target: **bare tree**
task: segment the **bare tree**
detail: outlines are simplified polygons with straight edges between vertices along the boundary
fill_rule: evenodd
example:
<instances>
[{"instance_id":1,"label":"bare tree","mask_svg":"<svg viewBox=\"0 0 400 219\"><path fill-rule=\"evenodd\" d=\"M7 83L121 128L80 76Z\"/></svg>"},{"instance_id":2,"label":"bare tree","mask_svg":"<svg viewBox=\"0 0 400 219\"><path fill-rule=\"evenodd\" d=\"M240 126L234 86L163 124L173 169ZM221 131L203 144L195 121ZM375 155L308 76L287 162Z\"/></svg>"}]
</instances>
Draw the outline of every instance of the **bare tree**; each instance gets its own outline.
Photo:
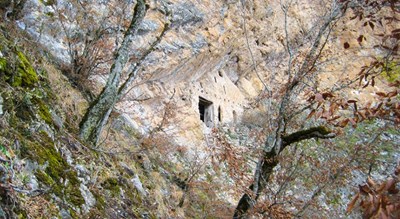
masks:
<instances>
[{"instance_id":1,"label":"bare tree","mask_svg":"<svg viewBox=\"0 0 400 219\"><path fill-rule=\"evenodd\" d=\"M392 77L399 62L393 61L398 59L399 30L392 26L393 22L397 20L398 8L395 1L371 1L333 0L330 9L313 27L306 37L311 40L309 48L305 49L296 45L289 33L289 9L291 1L287 5L281 1L281 6L285 19L284 29L285 35L281 42L285 47L288 62L285 71L285 86L274 93L270 87L265 88L267 94L263 95L258 101L265 104L268 118L267 130L271 132L267 139L255 169L253 181L248 190L240 199L235 211L234 218L246 218L250 210L255 207L259 198L271 182L270 179L274 172L274 168L280 164L280 156L290 144L313 138L327 139L335 137L334 133L325 126L306 128L305 121L298 121L294 118L305 118L308 113L306 120L314 116L321 119L326 125L334 125L342 128L349 124L354 127L363 121L377 118L385 120L395 126L398 125L399 118L398 101L393 102L394 97L398 95L400 82ZM351 16L350 20L357 19L362 26L368 29L372 36L378 36L378 45L372 45L371 48L380 49L379 55L369 54L372 59L371 63L361 67L360 72L352 76L345 70L343 79L339 79L332 88L322 88L318 82L318 75L322 74L320 63L327 58L323 54L332 31L347 11ZM344 90L370 86L374 87L376 78L384 76L389 83L385 84L385 92L376 92L378 97L374 100L376 104L366 103L361 103L356 100L348 98ZM330 179L316 189L307 203L300 207L297 215L302 215L313 199L318 196L329 183L337 180L342 170L349 169L351 162L361 160L364 155L356 150L356 154L349 160L336 166L336 170L329 174ZM360 31L360 35L355 39L361 46L365 39L364 32ZM306 88L312 90L314 94L310 96L305 94ZM343 46L345 50L349 49L350 44L346 41ZM301 101L302 97L309 100ZM347 110L347 115L343 111Z\"/></svg>"},{"instance_id":2,"label":"bare tree","mask_svg":"<svg viewBox=\"0 0 400 219\"><path fill-rule=\"evenodd\" d=\"M313 127L288 134L290 120L293 115L292 108L297 100L296 97L304 87L304 81L309 77L315 74L316 63L321 57L321 53L325 46L333 26L338 19L342 16L343 9L340 4L336 4L336 1L333 1L331 11L324 17L311 46L300 65L297 67L294 61L294 49L290 43L288 33L288 9L289 5L282 4L282 9L285 15L286 51L289 57L288 59L287 80L276 109L271 109L276 104L266 103L270 107L270 111L277 110L277 115L275 121L271 122L273 133L268 137L263 150L256 167L253 182L249 188L251 194L245 193L240 200L235 210L234 218L246 218L247 213L256 203L261 194L268 184L274 168L279 164L278 158L282 151L288 146L297 142L313 138L317 138L326 139L336 137L328 128L321 126Z\"/></svg>"},{"instance_id":3,"label":"bare tree","mask_svg":"<svg viewBox=\"0 0 400 219\"><path fill-rule=\"evenodd\" d=\"M88 110L80 124L80 136L83 140L93 144L97 143L100 134L104 126L108 120L109 116L115 105L121 98L127 90L132 81L136 78L142 64L146 58L157 46L169 28L169 21L167 21L161 33L150 46L135 63L133 63L129 69L128 76L121 84L121 78L125 67L129 60L129 52L132 41L138 30L140 25L146 14L147 8L145 0L138 0L135 6L134 13L129 26L125 33L121 44L117 51L111 67L107 82L99 96L92 102ZM168 9L165 14L168 18L170 15Z\"/></svg>"}]
</instances>

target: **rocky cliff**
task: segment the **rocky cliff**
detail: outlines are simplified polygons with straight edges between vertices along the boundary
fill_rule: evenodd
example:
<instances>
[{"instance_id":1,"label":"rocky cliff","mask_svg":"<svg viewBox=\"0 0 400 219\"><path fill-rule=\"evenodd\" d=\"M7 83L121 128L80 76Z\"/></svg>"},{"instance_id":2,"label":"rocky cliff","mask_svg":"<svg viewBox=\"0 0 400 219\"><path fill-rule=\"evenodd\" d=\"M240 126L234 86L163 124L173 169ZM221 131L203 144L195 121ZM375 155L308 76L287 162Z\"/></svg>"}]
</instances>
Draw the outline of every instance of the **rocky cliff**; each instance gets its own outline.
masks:
<instances>
[{"instance_id":1,"label":"rocky cliff","mask_svg":"<svg viewBox=\"0 0 400 219\"><path fill-rule=\"evenodd\" d=\"M120 43L127 20L131 17L135 1L78 1L80 5L73 2L27 0L18 20L7 19L10 4L3 8L6 19L1 23L0 44L0 163L0 218L230 218L241 195L249 184L256 164L252 159L258 155L268 136L264 127L268 120L265 107L257 103L267 90L278 92L286 77L289 59L301 59L311 44L321 20L334 6L325 1L293 0L289 6L278 1L257 0L251 1L232 0L214 1L148 1L148 11L131 48L131 62L135 63L163 30L167 22L171 27L152 53L147 56L129 90L114 110L98 145L86 145L77 136L80 122L91 100L86 89L94 96L101 91L115 50ZM324 51L317 70L322 72L316 82L326 88L334 88L343 77L350 77L359 72L360 67L369 61L368 54L380 52L372 46L375 42L372 33L359 31L357 21L342 19L335 24ZM99 57L106 59L91 70L85 81L85 89L78 85L70 68L64 67L73 65L75 55L86 51L86 46L100 46L104 49L98 51ZM336 187L321 195L316 205L324 216L343 216L345 207L350 198L350 189L341 182L344 190L334 194ZM286 197L305 203L314 193L315 185L304 180L308 177L303 175L287 184ZM337 150L332 148L318 149L319 141L303 145L311 158L318 158L320 163L329 160L328 152ZM346 90L346 95L368 100L368 93L382 89L379 83L368 91ZM107 33L93 45L96 29L105 27ZM275 194L275 201L283 185L278 182L269 188ZM289 57L287 44L299 53L298 57ZM398 131L392 129L389 138L398 143ZM352 149L343 149L337 157L345 157L352 153ZM398 160L398 154L389 153L388 161ZM300 206L290 206L286 213L299 211ZM338 147L345 147L345 138L338 140ZM363 136L363 128L354 131L356 136ZM301 158L303 153L293 149L294 156ZM368 40L359 42L360 33ZM305 217L314 217L314 213L310 210ZM307 174L316 170L306 166ZM277 168L284 173L284 164ZM276 174L277 181L282 175ZM351 17L351 12L343 17Z\"/></svg>"}]
</instances>

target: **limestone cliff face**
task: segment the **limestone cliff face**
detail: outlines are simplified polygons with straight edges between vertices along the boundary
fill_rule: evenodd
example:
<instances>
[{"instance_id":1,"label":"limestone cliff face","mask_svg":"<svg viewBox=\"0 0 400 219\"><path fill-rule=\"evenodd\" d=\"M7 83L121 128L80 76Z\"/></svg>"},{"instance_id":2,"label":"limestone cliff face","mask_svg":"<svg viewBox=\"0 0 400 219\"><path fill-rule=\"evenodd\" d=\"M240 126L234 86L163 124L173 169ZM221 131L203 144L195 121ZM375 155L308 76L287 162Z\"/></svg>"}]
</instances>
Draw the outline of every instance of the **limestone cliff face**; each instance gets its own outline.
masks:
<instances>
[{"instance_id":1,"label":"limestone cliff face","mask_svg":"<svg viewBox=\"0 0 400 219\"><path fill-rule=\"evenodd\" d=\"M172 100L179 108L175 109L178 114L186 115L187 121L183 121L184 127L174 127L181 130L202 130L198 101L200 96L213 103L208 127L212 127L222 123L230 123L240 118L246 101L246 97L253 97L257 95L261 87L260 83L253 77L242 77L249 67L245 44L243 26L243 18L247 6L238 1L172 1L168 3L155 1L149 1L150 8L132 47L133 61L159 33L167 20L158 10L167 4L167 8L171 13L171 28L154 53L148 58L142 68L142 73L132 86L132 90L127 96L128 102L120 103L119 110L129 113L144 134L155 127L161 119L163 103L173 96ZM73 20L64 19L64 23L56 22L51 27L40 25L51 20L47 14L59 15L57 10L68 10L68 4L61 3L51 6L47 6L39 2L31 1L29 5L37 6L37 10L27 10L30 12L18 24L27 30L62 60L69 62L67 36L62 24L73 30L75 24ZM92 10L96 8L99 21L107 10L101 2L90 2ZM137 99L150 99L139 104L128 100ZM127 8L125 16L130 17L131 10ZM126 7L133 7L132 1ZM59 29L58 33L54 33L54 29Z\"/></svg>"},{"instance_id":2,"label":"limestone cliff face","mask_svg":"<svg viewBox=\"0 0 400 219\"><path fill-rule=\"evenodd\" d=\"M129 217L134 218L201 218L209 215L222 218L231 217L236 203L252 177L254 164L244 164L242 185L236 185L225 163L215 163L215 156L233 156L239 164L243 157L257 156L257 149L264 144L267 135L262 132L266 113L263 108L249 110L251 104L266 87L274 92L272 98L279 94L279 89L285 82L288 59L287 43L298 53L300 60L310 46L323 16L333 6L327 1L293 0L290 7L284 7L279 0L195 0L147 1L149 9L131 48L131 63L135 62L161 32L167 22L171 23L170 28L154 52L147 57L124 99L117 106L98 148L91 148L81 144L74 134L88 104L82 96L54 66L46 61L71 64L71 42L77 42L78 53L83 45L82 39L94 40L90 37L101 24L109 27L110 37L100 43L106 48L101 54L112 60L114 50L120 44L125 24L131 16L135 1L97 0L79 1L45 1L27 0L24 17L15 22L34 39L25 44L25 51L40 44L44 49L39 48L42 59L31 57L32 65L41 70L35 88L10 88L8 80L4 79L0 99L0 124L3 143L11 146L7 150L18 150L19 142L25 141L23 157L15 156L16 161L23 163L26 158L26 179L40 192L50 191L47 196L27 197L19 207L25 211L38 200L43 202L38 211L30 210L26 214L41 218L40 212L49 212L53 217L72 218L94 217L111 218ZM373 35L360 27L356 20L343 19L335 25L317 69L321 73L316 83L322 84L322 89L335 87L337 81L355 74L368 60L367 53L375 52ZM104 84L111 62L105 62L91 72L90 82L94 93L98 93ZM216 136L236 146L243 156L223 151L210 137L216 127L223 130L225 136ZM293 186L299 200L303 201L313 188ZM2 49L1 58L10 56L5 49L17 43L8 38ZM51 158L56 170L43 158L43 154ZM361 33L367 39L361 43L357 41ZM22 180L17 180L18 186L24 184L23 189L29 189ZM343 49L344 43L349 43L349 49ZM14 123L5 121L8 117L14 119ZM8 133L7 128L17 131ZM354 98L369 98L354 95ZM166 11L172 15L167 18ZM54 57L47 55L48 50ZM373 90L380 89L378 84Z\"/></svg>"},{"instance_id":3,"label":"limestone cliff face","mask_svg":"<svg viewBox=\"0 0 400 219\"><path fill-rule=\"evenodd\" d=\"M169 110L174 112L174 116L170 116L169 134L175 135L178 143L186 146L190 141L192 146L204 143L203 133L208 133L207 128L216 127L223 124L234 124L240 120L249 102L253 101L266 87L273 92L280 92L275 89L284 83L288 60L287 43L291 46L291 51L300 51L299 55L294 59L301 59L307 49L311 46L313 37L323 17L335 5L325 1L296 0L284 7L280 1L261 0L245 1L234 0L214 1L186 1L175 0L171 1L148 1L149 10L133 43L131 53L133 62L145 51L148 46L160 33L167 22L171 23L171 28L153 53L145 60L140 73L126 97L118 106L118 111L131 118L132 125L145 135L160 125L165 114L166 104L174 106ZM55 55L65 62L70 62L68 38L79 40L84 32L78 21L86 21L81 17L88 14L95 29L102 23L116 29L124 29L118 22L129 20L135 3L129 0L123 4L111 0L107 1L85 1L85 11L75 9L73 4L59 2L54 5L29 0L26 17L18 21L20 26L24 28ZM361 44L357 42L358 35L365 31L359 31L357 22L348 23L346 19L336 24L323 55L324 59L319 63L320 79L319 83L328 88L335 87L339 79L354 73L369 60L364 55L371 51L374 39L366 35L366 41ZM96 76L99 72L93 71L93 80L97 83L104 81L107 75ZM122 18L109 16L110 11L122 13ZM115 35L115 42L121 39L123 33L118 31ZM349 41L351 48L345 51L342 45ZM357 98L369 98L354 90ZM164 11L170 11L171 17L165 16ZM202 115L207 106L207 119ZM111 44L110 51L116 48L117 44ZM102 72L107 72L109 66L105 65ZM205 99L208 103L200 103L198 99ZM285 21L285 7L287 7L287 16ZM350 63L344 65L337 63Z\"/></svg>"}]
</instances>

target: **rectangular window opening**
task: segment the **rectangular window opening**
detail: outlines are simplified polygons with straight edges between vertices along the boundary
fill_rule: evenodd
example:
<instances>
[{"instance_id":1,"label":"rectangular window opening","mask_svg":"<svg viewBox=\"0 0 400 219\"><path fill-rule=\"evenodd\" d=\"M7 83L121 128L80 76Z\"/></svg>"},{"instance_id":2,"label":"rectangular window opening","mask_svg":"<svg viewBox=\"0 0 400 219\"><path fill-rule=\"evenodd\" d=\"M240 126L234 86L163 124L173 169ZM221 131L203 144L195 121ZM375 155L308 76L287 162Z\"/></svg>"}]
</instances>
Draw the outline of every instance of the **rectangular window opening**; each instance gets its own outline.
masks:
<instances>
[{"instance_id":1,"label":"rectangular window opening","mask_svg":"<svg viewBox=\"0 0 400 219\"><path fill-rule=\"evenodd\" d=\"M201 120L205 123L207 127L211 127L213 122L212 117L213 119L212 104L214 104L210 101L202 97L199 97L199 101L198 108L199 108L200 120Z\"/></svg>"}]
</instances>

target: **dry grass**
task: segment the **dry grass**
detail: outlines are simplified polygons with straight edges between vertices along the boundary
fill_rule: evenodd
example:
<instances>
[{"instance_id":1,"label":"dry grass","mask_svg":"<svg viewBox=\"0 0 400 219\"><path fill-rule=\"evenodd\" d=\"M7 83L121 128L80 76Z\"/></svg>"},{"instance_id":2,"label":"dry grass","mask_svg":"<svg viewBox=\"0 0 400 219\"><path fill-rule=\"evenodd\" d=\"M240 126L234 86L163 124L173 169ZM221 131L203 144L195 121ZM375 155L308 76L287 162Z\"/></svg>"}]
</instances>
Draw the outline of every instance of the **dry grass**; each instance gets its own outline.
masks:
<instances>
[{"instance_id":1,"label":"dry grass","mask_svg":"<svg viewBox=\"0 0 400 219\"><path fill-rule=\"evenodd\" d=\"M34 196L36 197L27 198L21 202L22 207L26 212L28 216L29 214L29 218L51 218L55 217L56 219L59 215L58 214L59 210L54 203L45 199L43 196Z\"/></svg>"},{"instance_id":2,"label":"dry grass","mask_svg":"<svg viewBox=\"0 0 400 219\"><path fill-rule=\"evenodd\" d=\"M51 88L56 95L57 93L57 102L62 109L62 111L66 113L64 116L68 123L72 125L77 128L80 121L87 109L89 104L88 103L83 96L77 89L73 88L66 77L54 66L48 63L43 63L42 65L48 75L47 76L50 83Z\"/></svg>"}]
</instances>

